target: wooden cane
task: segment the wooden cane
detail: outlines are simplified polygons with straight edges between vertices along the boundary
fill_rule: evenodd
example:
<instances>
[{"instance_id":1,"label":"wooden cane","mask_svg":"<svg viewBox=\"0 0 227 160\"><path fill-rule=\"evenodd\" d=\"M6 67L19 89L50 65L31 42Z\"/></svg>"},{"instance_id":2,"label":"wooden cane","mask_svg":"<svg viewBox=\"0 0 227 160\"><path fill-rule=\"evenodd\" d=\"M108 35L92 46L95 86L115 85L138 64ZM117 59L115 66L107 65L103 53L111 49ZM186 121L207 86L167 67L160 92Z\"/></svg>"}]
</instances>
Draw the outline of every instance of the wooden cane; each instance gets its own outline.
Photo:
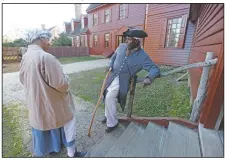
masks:
<instances>
[{"instance_id":1,"label":"wooden cane","mask_svg":"<svg viewBox=\"0 0 227 160\"><path fill-rule=\"evenodd\" d=\"M105 85L107 77L108 77L111 71L111 68L110 68L103 82L103 83L100 94L99 99L96 105L95 109L93 113L91 122L89 127L88 134L89 138L91 135L91 128L94 120L95 114L99 105L102 98L102 97L104 90Z\"/></svg>"}]
</instances>

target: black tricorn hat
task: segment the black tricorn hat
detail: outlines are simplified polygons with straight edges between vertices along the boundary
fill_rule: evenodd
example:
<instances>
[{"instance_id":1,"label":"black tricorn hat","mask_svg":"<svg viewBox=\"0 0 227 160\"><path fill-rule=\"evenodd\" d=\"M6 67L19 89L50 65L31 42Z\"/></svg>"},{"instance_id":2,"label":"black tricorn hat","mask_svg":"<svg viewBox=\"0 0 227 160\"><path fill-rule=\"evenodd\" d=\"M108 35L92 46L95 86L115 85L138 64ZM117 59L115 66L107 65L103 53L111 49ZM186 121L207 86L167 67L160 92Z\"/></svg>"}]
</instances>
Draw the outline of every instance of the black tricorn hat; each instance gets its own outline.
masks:
<instances>
[{"instance_id":1,"label":"black tricorn hat","mask_svg":"<svg viewBox=\"0 0 227 160\"><path fill-rule=\"evenodd\" d=\"M131 37L144 38L148 36L146 32L142 30L134 29L129 29L125 32L123 32L123 36Z\"/></svg>"}]
</instances>

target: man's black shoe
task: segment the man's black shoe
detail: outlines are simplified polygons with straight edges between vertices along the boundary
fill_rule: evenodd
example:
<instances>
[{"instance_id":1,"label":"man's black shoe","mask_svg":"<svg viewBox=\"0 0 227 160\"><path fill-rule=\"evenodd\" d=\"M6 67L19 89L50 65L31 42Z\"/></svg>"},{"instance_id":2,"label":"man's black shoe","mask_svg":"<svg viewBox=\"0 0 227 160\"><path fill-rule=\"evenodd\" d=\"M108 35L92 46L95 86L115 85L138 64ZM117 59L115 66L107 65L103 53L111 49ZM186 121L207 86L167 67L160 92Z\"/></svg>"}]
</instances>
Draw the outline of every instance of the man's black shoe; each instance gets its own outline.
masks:
<instances>
[{"instance_id":1,"label":"man's black shoe","mask_svg":"<svg viewBox=\"0 0 227 160\"><path fill-rule=\"evenodd\" d=\"M108 133L112 132L116 127L117 129L118 124L117 122L117 125L113 126L115 127L107 127L106 132Z\"/></svg>"}]
</instances>

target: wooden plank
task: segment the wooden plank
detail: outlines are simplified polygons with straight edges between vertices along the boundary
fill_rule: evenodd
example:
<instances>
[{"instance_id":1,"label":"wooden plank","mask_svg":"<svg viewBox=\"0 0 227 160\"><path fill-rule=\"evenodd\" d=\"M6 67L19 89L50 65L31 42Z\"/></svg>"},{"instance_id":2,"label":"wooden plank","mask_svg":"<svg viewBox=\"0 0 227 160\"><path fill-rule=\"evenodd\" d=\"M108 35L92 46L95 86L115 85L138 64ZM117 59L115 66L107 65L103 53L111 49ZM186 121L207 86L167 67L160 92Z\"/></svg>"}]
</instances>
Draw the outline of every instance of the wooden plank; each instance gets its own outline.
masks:
<instances>
[{"instance_id":1,"label":"wooden plank","mask_svg":"<svg viewBox=\"0 0 227 160\"><path fill-rule=\"evenodd\" d=\"M124 132L116 142L115 144L110 150L105 157L125 157L127 153L133 150L133 149L137 144L136 142L139 137L144 133L144 127L133 122L131 122L129 126L128 126Z\"/></svg>"},{"instance_id":2,"label":"wooden plank","mask_svg":"<svg viewBox=\"0 0 227 160\"><path fill-rule=\"evenodd\" d=\"M207 97L208 97L204 103L204 108L201 114L200 118L200 122L204 124L204 127L212 129L214 128L216 121L220 112L221 106L223 105L224 97L224 45L222 45L222 48L218 58L219 58L219 60L213 71L212 76L213 77L209 84L209 89L207 93Z\"/></svg>"},{"instance_id":3,"label":"wooden plank","mask_svg":"<svg viewBox=\"0 0 227 160\"><path fill-rule=\"evenodd\" d=\"M149 123L147 126L145 131L143 135L138 139L137 144L133 151L130 153L126 154L127 157L161 157L161 154L163 149L163 145L164 143L167 130L163 127L160 126L153 123Z\"/></svg>"},{"instance_id":4,"label":"wooden plank","mask_svg":"<svg viewBox=\"0 0 227 160\"><path fill-rule=\"evenodd\" d=\"M212 7L208 4L203 4L201 8L200 20L202 20L204 16L205 15L207 14L205 14L208 10L207 9L208 7Z\"/></svg>"},{"instance_id":5,"label":"wooden plank","mask_svg":"<svg viewBox=\"0 0 227 160\"><path fill-rule=\"evenodd\" d=\"M182 10L187 10L185 11L189 12L190 5L188 4L179 4L175 5L172 5L171 7L171 5L168 7L162 9L154 10L150 13L148 15L150 16L159 14L163 14L164 13L177 11Z\"/></svg>"},{"instance_id":6,"label":"wooden plank","mask_svg":"<svg viewBox=\"0 0 227 160\"><path fill-rule=\"evenodd\" d=\"M121 124L120 123L117 129L116 129L112 132L107 134L95 144L96 145L92 147L90 151L86 154L86 157L105 157L105 156L108 152L111 149L118 139L122 134L125 130L126 128L127 127Z\"/></svg>"},{"instance_id":7,"label":"wooden plank","mask_svg":"<svg viewBox=\"0 0 227 160\"><path fill-rule=\"evenodd\" d=\"M199 144L199 138L197 132L179 125L170 122L169 127L167 133L166 141L165 141L163 150L162 157L201 157L200 149Z\"/></svg>"},{"instance_id":8,"label":"wooden plank","mask_svg":"<svg viewBox=\"0 0 227 160\"><path fill-rule=\"evenodd\" d=\"M218 131L220 139L223 145L224 145L224 131L222 130L220 130Z\"/></svg>"},{"instance_id":9,"label":"wooden plank","mask_svg":"<svg viewBox=\"0 0 227 160\"><path fill-rule=\"evenodd\" d=\"M201 148L203 157L224 157L224 147L219 136L218 132L214 130L204 128L201 123L200 125L199 123L199 132L201 144Z\"/></svg>"},{"instance_id":10,"label":"wooden plank","mask_svg":"<svg viewBox=\"0 0 227 160\"><path fill-rule=\"evenodd\" d=\"M218 130L220 126L224 116L224 104L223 104L219 113L219 115L215 125L215 128L213 129Z\"/></svg>"},{"instance_id":11,"label":"wooden plank","mask_svg":"<svg viewBox=\"0 0 227 160\"><path fill-rule=\"evenodd\" d=\"M206 29L204 32L197 36L196 41L200 41L208 37L213 35L214 34L223 30L224 30L224 20L223 18L218 21L216 21L214 25L209 28L207 26Z\"/></svg>"},{"instance_id":12,"label":"wooden plank","mask_svg":"<svg viewBox=\"0 0 227 160\"><path fill-rule=\"evenodd\" d=\"M222 31L215 34L210 37L208 37L200 41L197 41L195 44L196 47L201 46L205 46L217 44L222 43L224 40L224 30L222 30Z\"/></svg>"},{"instance_id":13,"label":"wooden plank","mask_svg":"<svg viewBox=\"0 0 227 160\"><path fill-rule=\"evenodd\" d=\"M198 89L196 98L193 104L192 112L190 118L191 121L196 122L199 118L201 111L202 105L204 101L207 89L207 83L209 78L210 70L212 66L206 66L208 67L203 67L203 71L201 76L200 83ZM207 52L206 58L205 61L207 61L211 60L214 54L213 52Z\"/></svg>"},{"instance_id":14,"label":"wooden plank","mask_svg":"<svg viewBox=\"0 0 227 160\"><path fill-rule=\"evenodd\" d=\"M214 52L216 56L217 54L218 56L218 52L219 54L221 50L221 44L213 44L215 45L203 46L194 47L191 49L192 53L190 53L194 55L189 57L193 57L193 59L198 59L202 54L202 56L205 60L205 56L206 52L211 51L209 52ZM198 56L199 57L194 57L194 56ZM195 52L197 53L194 53Z\"/></svg>"},{"instance_id":15,"label":"wooden plank","mask_svg":"<svg viewBox=\"0 0 227 160\"><path fill-rule=\"evenodd\" d=\"M181 10L176 10L172 12L165 12L165 13L163 12L159 14L153 15L154 14L149 14L148 17L148 21L151 26L152 21L157 21L161 18L167 17L169 18L173 18L175 16L180 16L186 14L188 14L189 10L188 9L185 9Z\"/></svg>"},{"instance_id":16,"label":"wooden plank","mask_svg":"<svg viewBox=\"0 0 227 160\"><path fill-rule=\"evenodd\" d=\"M224 16L224 12L223 7L225 7L221 4L219 4L216 9L212 12L210 13L213 13L208 16L208 14L206 18L203 22L200 22L200 29L199 27L197 31L198 33L199 35L206 27L207 26L209 27L210 26L216 23L214 22L220 19Z\"/></svg>"},{"instance_id":17,"label":"wooden plank","mask_svg":"<svg viewBox=\"0 0 227 160\"><path fill-rule=\"evenodd\" d=\"M199 24L200 28L199 26L198 31L201 30L204 24L205 21L205 23L210 21L207 21L207 18L211 18L210 17L214 12L214 11L217 7L219 5L215 4L210 4L208 10L207 8L206 12L203 17L200 16L199 20L200 18L199 22L200 26Z\"/></svg>"}]
</instances>

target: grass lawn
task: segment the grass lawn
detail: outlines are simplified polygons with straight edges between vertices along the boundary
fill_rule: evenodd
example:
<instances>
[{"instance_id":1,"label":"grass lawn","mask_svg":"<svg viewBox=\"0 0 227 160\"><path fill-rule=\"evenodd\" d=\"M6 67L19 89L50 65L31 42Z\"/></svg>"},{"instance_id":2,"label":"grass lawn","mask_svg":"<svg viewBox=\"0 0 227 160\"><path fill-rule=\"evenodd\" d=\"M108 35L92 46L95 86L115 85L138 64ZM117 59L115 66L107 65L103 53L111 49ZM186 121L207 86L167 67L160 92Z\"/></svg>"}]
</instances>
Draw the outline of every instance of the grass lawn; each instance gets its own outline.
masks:
<instances>
[{"instance_id":1,"label":"grass lawn","mask_svg":"<svg viewBox=\"0 0 227 160\"><path fill-rule=\"evenodd\" d=\"M95 57L88 56L84 57L65 57L57 59L59 60L61 64L67 64L77 62L88 61L102 59L101 57ZM5 73L18 72L20 67L20 62L16 62L12 63L4 64L6 67L3 68L3 73Z\"/></svg>"},{"instance_id":2,"label":"grass lawn","mask_svg":"<svg viewBox=\"0 0 227 160\"><path fill-rule=\"evenodd\" d=\"M19 105L13 104L15 105L4 106L3 104L3 131L2 133L3 137L2 142L3 140L2 147L2 153L4 158L9 157L31 157L31 153L27 152L25 148L24 147L22 138L24 130L23 125L24 124L26 123L24 117L27 117L28 112L29 111L25 108L22 109L20 105Z\"/></svg>"},{"instance_id":3,"label":"grass lawn","mask_svg":"<svg viewBox=\"0 0 227 160\"><path fill-rule=\"evenodd\" d=\"M96 57L87 56L83 57L65 57L57 59L62 63L60 64L65 64L77 62L88 61L102 59L100 57Z\"/></svg>"},{"instance_id":4,"label":"grass lawn","mask_svg":"<svg viewBox=\"0 0 227 160\"><path fill-rule=\"evenodd\" d=\"M183 73L177 73L166 77L155 80L152 85L144 89L142 83L137 84L134 100L133 111L133 115L139 116L160 117L179 117L188 119L190 115L191 110L190 105L190 93L189 89L187 85L187 77L184 81L176 82L176 79L180 77ZM82 98L87 101L89 101L95 104L97 103L98 98L103 80L105 76L104 72L104 68L95 69L90 71L85 71L80 73L72 74L70 75L71 81L72 92L76 95ZM146 71L141 71L138 75L139 77L143 77L146 75ZM168 69L161 69L162 72ZM120 107L118 107L118 110L121 111ZM127 107L125 112L127 112Z\"/></svg>"}]
</instances>

